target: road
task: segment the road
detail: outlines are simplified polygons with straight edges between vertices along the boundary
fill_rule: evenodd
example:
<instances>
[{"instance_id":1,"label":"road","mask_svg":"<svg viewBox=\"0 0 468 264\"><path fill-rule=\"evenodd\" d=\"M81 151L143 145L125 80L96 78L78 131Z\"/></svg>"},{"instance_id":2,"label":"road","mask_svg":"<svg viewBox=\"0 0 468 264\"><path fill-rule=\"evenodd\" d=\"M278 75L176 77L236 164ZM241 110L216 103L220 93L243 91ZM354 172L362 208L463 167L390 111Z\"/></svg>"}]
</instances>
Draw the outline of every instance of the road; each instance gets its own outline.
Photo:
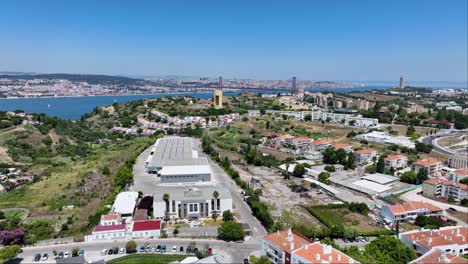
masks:
<instances>
[{"instance_id":1,"label":"road","mask_svg":"<svg viewBox=\"0 0 468 264\"><path fill-rule=\"evenodd\" d=\"M466 135L466 132L465 132L459 131L461 132L448 133L438 134L422 138L421 142L427 144L432 144L433 146L433 150L437 151L437 152L448 155L456 155L456 152L440 146L437 141L442 138L449 136L452 137L457 136L461 136Z\"/></svg>"},{"instance_id":2,"label":"road","mask_svg":"<svg viewBox=\"0 0 468 264\"><path fill-rule=\"evenodd\" d=\"M454 208L458 211L463 213L468 214L468 208L462 206L445 203L433 200L417 194L417 193L422 191L422 187L421 187L405 193L400 196L400 198L408 202L411 201L419 201L429 203L434 205L444 210L444 216L455 221L460 224L467 224L462 222L457 218L447 213L445 210L449 208L450 207Z\"/></svg>"},{"instance_id":3,"label":"road","mask_svg":"<svg viewBox=\"0 0 468 264\"><path fill-rule=\"evenodd\" d=\"M254 251L260 249L260 243L253 241L249 241L242 243L227 242L218 240L198 239L174 239L162 239L136 240L138 250L141 245L143 245L147 243L153 246L162 245L166 245L169 252L175 244L178 248L182 245L185 249L192 241L196 241L196 247L203 250L207 245L213 249L213 253L221 256L225 259L227 263L240 263L250 254ZM71 252L72 248L77 247L85 251L85 259L89 262L100 260L102 259L107 260L114 258L124 256L122 255L113 255L101 256L101 251L104 249L109 249L116 246L120 248L125 247L126 241L98 241L94 242L89 242L73 243L62 245L55 245L28 247L23 248L23 252L17 256L18 260L22 260L21 263L31 263L36 254L41 254L48 253L50 257L47 261L41 261L41 263L55 263L53 256L53 250L65 252L66 251Z\"/></svg>"}]
</instances>

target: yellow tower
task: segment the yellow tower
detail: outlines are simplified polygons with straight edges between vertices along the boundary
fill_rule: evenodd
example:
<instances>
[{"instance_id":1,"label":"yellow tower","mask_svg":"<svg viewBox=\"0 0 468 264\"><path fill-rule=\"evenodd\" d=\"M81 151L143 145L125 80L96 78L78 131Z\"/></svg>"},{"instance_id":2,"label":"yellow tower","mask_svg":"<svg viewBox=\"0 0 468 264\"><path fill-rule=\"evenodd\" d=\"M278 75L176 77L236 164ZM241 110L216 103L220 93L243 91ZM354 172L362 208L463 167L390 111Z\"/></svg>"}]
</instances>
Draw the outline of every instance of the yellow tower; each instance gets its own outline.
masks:
<instances>
[{"instance_id":1,"label":"yellow tower","mask_svg":"<svg viewBox=\"0 0 468 264\"><path fill-rule=\"evenodd\" d=\"M222 109L223 106L222 105L223 94L222 89L222 78L220 75L219 80L219 88L215 89L213 93L213 98L214 108L217 109Z\"/></svg>"},{"instance_id":2,"label":"yellow tower","mask_svg":"<svg viewBox=\"0 0 468 264\"><path fill-rule=\"evenodd\" d=\"M222 89L215 89L213 93L213 97L214 107L216 109L222 109L222 101L223 93Z\"/></svg>"}]
</instances>

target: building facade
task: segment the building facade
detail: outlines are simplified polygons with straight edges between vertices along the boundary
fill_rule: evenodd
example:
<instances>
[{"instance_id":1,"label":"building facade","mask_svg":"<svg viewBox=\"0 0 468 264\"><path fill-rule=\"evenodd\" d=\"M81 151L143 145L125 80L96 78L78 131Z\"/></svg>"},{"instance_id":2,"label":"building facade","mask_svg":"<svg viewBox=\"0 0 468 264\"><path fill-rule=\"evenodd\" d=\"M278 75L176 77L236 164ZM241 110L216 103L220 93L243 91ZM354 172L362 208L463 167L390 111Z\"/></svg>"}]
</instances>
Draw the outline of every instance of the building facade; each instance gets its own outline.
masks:
<instances>
[{"instance_id":1,"label":"building facade","mask_svg":"<svg viewBox=\"0 0 468 264\"><path fill-rule=\"evenodd\" d=\"M394 169L398 169L407 167L408 159L406 156L402 155L392 155L385 158L384 159L385 168L389 170L392 166Z\"/></svg>"},{"instance_id":2,"label":"building facade","mask_svg":"<svg viewBox=\"0 0 468 264\"><path fill-rule=\"evenodd\" d=\"M407 203L392 205L387 205L383 206L380 212L381 217L388 223L393 223L397 221L401 221L414 220L416 217L421 215L426 216L442 216L444 210L429 203L412 201Z\"/></svg>"},{"instance_id":3,"label":"building facade","mask_svg":"<svg viewBox=\"0 0 468 264\"><path fill-rule=\"evenodd\" d=\"M455 182L459 182L464 179L468 177L468 168L462 168L464 169L460 169L453 171L454 172L450 173L449 178L450 180Z\"/></svg>"},{"instance_id":4,"label":"building facade","mask_svg":"<svg viewBox=\"0 0 468 264\"><path fill-rule=\"evenodd\" d=\"M437 197L448 199L450 197L456 201L460 201L464 199L468 199L468 185L460 183L443 178L431 178L423 183L423 194L428 196Z\"/></svg>"},{"instance_id":5,"label":"building facade","mask_svg":"<svg viewBox=\"0 0 468 264\"><path fill-rule=\"evenodd\" d=\"M377 151L371 148L369 148L365 149L359 150L355 152L356 162L359 164L366 164L371 163L374 157L377 157L378 153Z\"/></svg>"},{"instance_id":6,"label":"building facade","mask_svg":"<svg viewBox=\"0 0 468 264\"><path fill-rule=\"evenodd\" d=\"M459 169L464 168L468 168L468 157L464 155L450 155L447 162L449 167Z\"/></svg>"},{"instance_id":7,"label":"building facade","mask_svg":"<svg viewBox=\"0 0 468 264\"><path fill-rule=\"evenodd\" d=\"M437 174L441 171L442 167L442 162L436 159L430 158L426 159L421 159L414 162L412 166L412 170L416 173L418 173L421 168L426 168L428 172L429 175L433 176Z\"/></svg>"}]
</instances>

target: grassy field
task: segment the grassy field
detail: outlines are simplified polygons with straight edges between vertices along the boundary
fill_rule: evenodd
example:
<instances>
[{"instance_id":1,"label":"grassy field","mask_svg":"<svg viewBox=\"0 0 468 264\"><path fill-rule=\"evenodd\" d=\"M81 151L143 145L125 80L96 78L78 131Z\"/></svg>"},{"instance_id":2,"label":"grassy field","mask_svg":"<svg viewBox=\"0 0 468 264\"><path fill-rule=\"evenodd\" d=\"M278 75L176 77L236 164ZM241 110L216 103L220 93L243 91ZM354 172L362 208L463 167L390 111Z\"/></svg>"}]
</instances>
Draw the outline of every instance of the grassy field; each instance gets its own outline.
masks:
<instances>
[{"instance_id":1,"label":"grassy field","mask_svg":"<svg viewBox=\"0 0 468 264\"><path fill-rule=\"evenodd\" d=\"M105 263L114 264L152 264L156 263L161 264L165 264L170 263L174 261L180 261L189 256L185 255L175 255L155 254L136 254L132 255L129 255L108 261Z\"/></svg>"},{"instance_id":2,"label":"grassy field","mask_svg":"<svg viewBox=\"0 0 468 264\"><path fill-rule=\"evenodd\" d=\"M352 213L349 209L345 208L331 208L315 207L313 206L308 208L309 212L320 216L320 221L327 226L342 225L356 228L359 231L365 232L370 231L378 230L381 228L368 224L371 220L369 217L358 213Z\"/></svg>"}]
</instances>

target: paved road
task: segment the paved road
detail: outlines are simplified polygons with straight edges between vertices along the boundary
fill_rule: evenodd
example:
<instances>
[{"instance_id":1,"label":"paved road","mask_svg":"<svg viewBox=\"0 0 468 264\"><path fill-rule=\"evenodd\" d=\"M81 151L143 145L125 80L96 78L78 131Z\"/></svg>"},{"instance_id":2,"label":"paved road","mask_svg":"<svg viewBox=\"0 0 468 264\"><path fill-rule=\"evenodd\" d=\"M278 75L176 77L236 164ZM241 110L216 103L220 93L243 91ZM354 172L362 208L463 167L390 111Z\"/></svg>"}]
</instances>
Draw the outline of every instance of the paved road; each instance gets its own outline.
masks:
<instances>
[{"instance_id":1,"label":"paved road","mask_svg":"<svg viewBox=\"0 0 468 264\"><path fill-rule=\"evenodd\" d=\"M442 138L450 136L450 137L467 135L466 134L466 132L457 132L453 133L448 133L438 134L430 136L424 137L421 141L426 144L432 144L434 150L440 153L448 155L453 155L457 153L447 148L442 147L438 144L438 140Z\"/></svg>"},{"instance_id":2,"label":"paved road","mask_svg":"<svg viewBox=\"0 0 468 264\"><path fill-rule=\"evenodd\" d=\"M130 191L141 191L146 194L153 196L154 194L154 188L160 180L155 174L150 174L146 173L145 168L145 164L146 160L150 153L150 150L155 146L151 145L150 147L145 150L140 154L136 160L135 164L133 167L134 181L134 185L130 186Z\"/></svg>"},{"instance_id":3,"label":"paved road","mask_svg":"<svg viewBox=\"0 0 468 264\"><path fill-rule=\"evenodd\" d=\"M239 243L227 242L216 240L203 240L199 239L195 240L191 239L153 239L149 240L136 240L138 248L147 243L154 246L161 245L166 245L169 251L170 251L175 244L178 248L182 245L185 249L192 241L196 241L196 247L203 249L207 245L213 249L213 254L217 254L223 257L227 263L240 263L250 254L256 250L260 250L260 244L256 241L248 241L244 243ZM17 258L22 259L21 263L31 263L35 255L47 253L51 256L48 261L42 262L40 263L55 263L53 256L53 250L59 251L67 251L71 252L72 247L78 247L85 250L85 257L88 262L95 261L103 259L108 260L123 256L121 255L101 256L101 250L112 248L116 246L120 248L125 247L126 241L100 241L98 242L90 242L74 243L63 245L54 245L30 247L23 248L23 253L19 254Z\"/></svg>"}]
</instances>

